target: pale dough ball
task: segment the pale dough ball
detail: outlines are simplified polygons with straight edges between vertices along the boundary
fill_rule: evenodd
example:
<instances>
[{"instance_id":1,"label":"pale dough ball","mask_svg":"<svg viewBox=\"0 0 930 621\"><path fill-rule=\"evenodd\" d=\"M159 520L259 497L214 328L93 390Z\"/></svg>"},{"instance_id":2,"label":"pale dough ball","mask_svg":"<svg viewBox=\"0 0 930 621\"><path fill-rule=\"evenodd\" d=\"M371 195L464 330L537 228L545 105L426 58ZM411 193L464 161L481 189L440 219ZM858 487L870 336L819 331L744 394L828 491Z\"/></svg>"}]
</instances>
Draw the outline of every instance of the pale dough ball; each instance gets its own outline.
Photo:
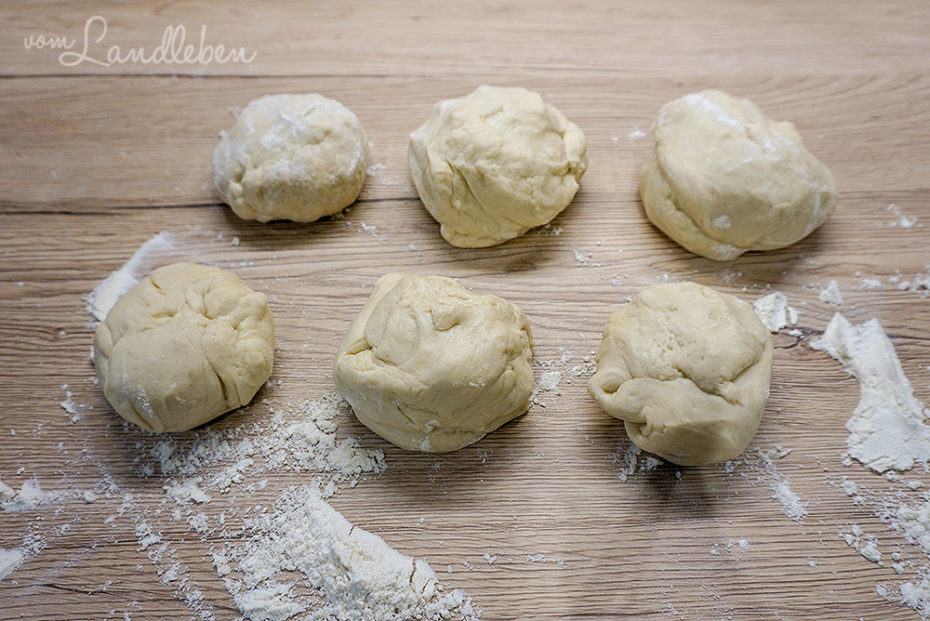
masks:
<instances>
[{"instance_id":1,"label":"pale dough ball","mask_svg":"<svg viewBox=\"0 0 930 621\"><path fill-rule=\"evenodd\" d=\"M614 314L608 322L596 357L597 371L588 383L588 391L608 414L625 421L626 431L635 445L679 465L703 465L734 458L746 448L757 431L768 396L774 350L768 333L749 304L734 297L691 282L650 285Z\"/></svg>"},{"instance_id":2,"label":"pale dough ball","mask_svg":"<svg viewBox=\"0 0 930 621\"><path fill-rule=\"evenodd\" d=\"M230 130L223 133L213 156L214 185L222 198L240 218L263 222L284 219L300 222L309 222L337 213L355 201L364 183L368 157L368 142L359 120L351 111L338 102L318 94L279 94L263 96L249 103Z\"/></svg>"},{"instance_id":3,"label":"pale dough ball","mask_svg":"<svg viewBox=\"0 0 930 621\"><path fill-rule=\"evenodd\" d=\"M186 263L175 263L156 270L119 299L96 329L94 341L94 362L104 395L119 415L128 421L153 432L184 431L202 424L228 411L247 404L272 373L274 334L272 317L264 294L253 291L232 273L215 267Z\"/></svg>"},{"instance_id":4,"label":"pale dough ball","mask_svg":"<svg viewBox=\"0 0 930 621\"><path fill-rule=\"evenodd\" d=\"M714 260L731 260L749 250L769 250L791 245L808 235L828 218L836 206L836 187L830 170L805 148L793 123L775 121L767 117L749 100L735 98L721 91L709 90L688 95L663 106L653 127L655 145L641 172L640 192L648 218L671 238L690 251Z\"/></svg>"},{"instance_id":5,"label":"pale dough ball","mask_svg":"<svg viewBox=\"0 0 930 621\"><path fill-rule=\"evenodd\" d=\"M441 224L440 233L450 244L460 247L486 247L504 242L550 221L572 201L586 167L586 141L581 129L544 101L540 95L522 88L498 88L484 85L465 97L438 102L426 122L410 136L408 153L412 177L426 209Z\"/></svg>"},{"instance_id":6,"label":"pale dough ball","mask_svg":"<svg viewBox=\"0 0 930 621\"><path fill-rule=\"evenodd\" d=\"M496 295L473 293L455 281L441 276L389 273L378 280L371 295L344 338L335 363L335 381L338 390L351 405L360 421L377 434L404 449L431 452L449 452L471 444L527 410L535 379L531 365L532 337L527 319L519 308Z\"/></svg>"}]
</instances>

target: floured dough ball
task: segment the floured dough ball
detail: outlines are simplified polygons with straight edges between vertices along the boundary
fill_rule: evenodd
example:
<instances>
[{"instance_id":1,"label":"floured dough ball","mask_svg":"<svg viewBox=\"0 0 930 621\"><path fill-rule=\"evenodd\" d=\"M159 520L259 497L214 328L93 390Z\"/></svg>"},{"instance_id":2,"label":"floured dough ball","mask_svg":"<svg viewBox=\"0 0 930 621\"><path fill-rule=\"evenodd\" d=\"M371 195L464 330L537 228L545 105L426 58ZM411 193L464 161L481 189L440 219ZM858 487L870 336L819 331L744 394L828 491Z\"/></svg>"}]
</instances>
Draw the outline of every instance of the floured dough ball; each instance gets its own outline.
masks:
<instances>
[{"instance_id":1,"label":"floured dough ball","mask_svg":"<svg viewBox=\"0 0 930 621\"><path fill-rule=\"evenodd\" d=\"M793 123L775 121L767 117L749 100L735 98L721 91L709 90L688 95L663 106L653 127L655 145L641 172L640 192L648 218L671 238L690 251L714 260L731 260L749 250L771 250L791 245L811 233L829 217L836 205L836 189L831 171L805 148Z\"/></svg>"},{"instance_id":2,"label":"floured dough ball","mask_svg":"<svg viewBox=\"0 0 930 621\"><path fill-rule=\"evenodd\" d=\"M768 333L748 303L694 283L671 283L650 286L610 317L596 356L597 371L588 383L588 391L608 414L625 421L626 431L635 445L679 465L704 465L734 458L746 448L757 431L768 396L774 350Z\"/></svg>"},{"instance_id":3,"label":"floured dough ball","mask_svg":"<svg viewBox=\"0 0 930 621\"><path fill-rule=\"evenodd\" d=\"M338 391L352 406L359 420L378 435L405 449L432 452L449 452L471 444L527 410L535 379L531 365L532 337L527 319L518 307L495 295L474 293L447 277L389 273L378 280L371 295L344 338L335 363L335 380Z\"/></svg>"},{"instance_id":4,"label":"floured dough ball","mask_svg":"<svg viewBox=\"0 0 930 621\"><path fill-rule=\"evenodd\" d=\"M299 222L309 222L337 213L355 201L364 183L368 157L368 142L359 120L351 111L338 102L318 94L279 94L263 96L249 103L229 131L223 133L213 156L214 185L222 198L240 218L264 222L283 219Z\"/></svg>"},{"instance_id":5,"label":"floured dough ball","mask_svg":"<svg viewBox=\"0 0 930 621\"><path fill-rule=\"evenodd\" d=\"M427 121L409 136L409 159L412 176L420 197L428 211L441 224L440 233L450 244L460 247L484 247L502 243L550 221L572 201L586 168L586 140L580 128L543 100L540 95L522 88L499 88L484 85L465 97L437 102Z\"/></svg>"},{"instance_id":6,"label":"floured dough ball","mask_svg":"<svg viewBox=\"0 0 930 621\"><path fill-rule=\"evenodd\" d=\"M157 269L119 299L96 329L94 341L94 362L104 394L117 413L130 422L153 432L184 431L202 424L228 411L247 404L272 373L274 342L273 322L264 294L253 291L232 273L215 267L186 263L177 263Z\"/></svg>"}]
</instances>

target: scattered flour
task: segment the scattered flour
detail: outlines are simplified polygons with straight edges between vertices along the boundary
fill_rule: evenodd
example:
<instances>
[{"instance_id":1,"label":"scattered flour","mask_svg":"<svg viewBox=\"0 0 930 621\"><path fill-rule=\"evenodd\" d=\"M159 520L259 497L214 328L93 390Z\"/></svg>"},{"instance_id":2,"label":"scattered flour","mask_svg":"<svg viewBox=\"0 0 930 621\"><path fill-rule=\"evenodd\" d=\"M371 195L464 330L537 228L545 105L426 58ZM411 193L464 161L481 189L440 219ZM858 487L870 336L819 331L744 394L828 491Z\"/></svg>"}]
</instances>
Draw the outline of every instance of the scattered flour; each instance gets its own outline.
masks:
<instances>
[{"instance_id":1,"label":"scattered flour","mask_svg":"<svg viewBox=\"0 0 930 621\"><path fill-rule=\"evenodd\" d=\"M663 463L661 459L651 456L642 456L642 450L637 446L628 440L626 440L624 445L608 455L608 459L619 466L618 477L621 481L625 481L631 476L637 472L647 472L652 470Z\"/></svg>"},{"instance_id":2,"label":"scattered flour","mask_svg":"<svg viewBox=\"0 0 930 621\"><path fill-rule=\"evenodd\" d=\"M775 333L788 326L795 326L798 320L798 312L792 307L788 305L787 298L783 293L775 291L756 300L753 304L754 309L757 315L763 324L770 332Z\"/></svg>"},{"instance_id":3,"label":"scattered flour","mask_svg":"<svg viewBox=\"0 0 930 621\"><path fill-rule=\"evenodd\" d=\"M729 539L725 545L725 551L729 554L731 554L735 551L745 552L751 549L751 544L748 539L744 538L737 539ZM720 552L718 544L714 544L709 551L712 556L719 556Z\"/></svg>"},{"instance_id":4,"label":"scattered flour","mask_svg":"<svg viewBox=\"0 0 930 621\"><path fill-rule=\"evenodd\" d=\"M790 479L780 476L773 460L785 458L791 451L779 447L774 449L766 450L751 448L734 460L727 461L724 465L724 473L731 474L736 472L751 482L764 484L771 490L772 494L771 498L779 502L786 516L792 520L799 522L807 517L807 503L802 500L799 495L790 488Z\"/></svg>"},{"instance_id":5,"label":"scattered flour","mask_svg":"<svg viewBox=\"0 0 930 621\"><path fill-rule=\"evenodd\" d=\"M819 299L830 306L837 307L842 305L843 301L839 286L836 280L830 280L825 287L822 288L819 293Z\"/></svg>"},{"instance_id":6,"label":"scattered flour","mask_svg":"<svg viewBox=\"0 0 930 621\"><path fill-rule=\"evenodd\" d=\"M454 614L463 619L477 619L480 613L461 590L445 593L431 567L424 561L418 561L393 549L379 536L354 526L321 498L319 490L310 485L285 489L272 511L246 521L249 536L239 548L229 550L230 555L237 558L241 580L227 579L227 586L233 593L241 612L250 616L254 621L283 619L307 609L307 602L291 592L291 587L273 581L282 572L300 572L310 586L325 599L325 605L313 611L307 618L315 620L332 619L352 619L360 621L380 621L418 619L450 619Z\"/></svg>"},{"instance_id":7,"label":"scattered flour","mask_svg":"<svg viewBox=\"0 0 930 621\"><path fill-rule=\"evenodd\" d=\"M541 369L539 379L535 384L530 399L532 404L542 407L546 407L545 403L540 400L539 395L544 392L552 392L557 396L561 394L560 384L571 385L574 380L592 375L596 369L593 350L590 354L581 356L580 364L570 364L576 361L576 355L565 347L558 347L559 358L540 361L534 360L534 365Z\"/></svg>"},{"instance_id":8,"label":"scattered flour","mask_svg":"<svg viewBox=\"0 0 930 621\"><path fill-rule=\"evenodd\" d=\"M565 561L560 557L553 555L548 555L538 553L534 554L529 554L524 557L527 563L555 563L559 568L564 569L566 565Z\"/></svg>"},{"instance_id":9,"label":"scattered flour","mask_svg":"<svg viewBox=\"0 0 930 621\"><path fill-rule=\"evenodd\" d=\"M581 250L574 249L573 252L576 263L582 267L600 267L600 264L594 261L592 252L585 252Z\"/></svg>"},{"instance_id":10,"label":"scattered flour","mask_svg":"<svg viewBox=\"0 0 930 621\"><path fill-rule=\"evenodd\" d=\"M158 441L152 452L161 474L191 477L206 467L229 461L234 462L209 480L199 479L196 484L225 493L244 480L246 471L257 473L276 470L328 473L333 484L346 483L353 488L362 474L383 472L385 465L383 451L362 448L356 438L337 439L337 416L348 411L348 405L335 393L319 399L291 404L282 409L268 406L273 415L266 425L255 423L223 432L203 432L195 436L194 444L187 446L178 440L168 439ZM184 489L175 489L190 483L186 481L179 484L172 484L169 496L178 501L207 502L191 496L186 498ZM155 472L156 464L143 465L142 474L147 477ZM261 458L262 464L255 464Z\"/></svg>"},{"instance_id":11,"label":"scattered flour","mask_svg":"<svg viewBox=\"0 0 930 621\"><path fill-rule=\"evenodd\" d=\"M171 234L167 232L160 232L141 245L127 262L119 269L113 272L96 287L86 298L87 303L86 310L97 321L103 321L109 311L119 298L134 286L149 272L154 268L154 262L173 249L173 240Z\"/></svg>"},{"instance_id":12,"label":"scattered flour","mask_svg":"<svg viewBox=\"0 0 930 621\"><path fill-rule=\"evenodd\" d=\"M893 228L912 229L919 221L918 217L903 214L900 209L896 204L890 204L885 210L891 212L894 217L894 219L888 222L888 225Z\"/></svg>"},{"instance_id":13,"label":"scattered flour","mask_svg":"<svg viewBox=\"0 0 930 621\"><path fill-rule=\"evenodd\" d=\"M930 427L926 425L927 411L923 403L916 398L910 383L904 374L892 344L875 318L857 326L851 324L838 312L831 320L822 337L811 343L813 349L827 352L841 363L860 382L860 401L846 425L848 431L847 444L849 455L876 472L883 473L889 470L902 471L910 469L916 462L926 463L930 458Z\"/></svg>"}]
</instances>

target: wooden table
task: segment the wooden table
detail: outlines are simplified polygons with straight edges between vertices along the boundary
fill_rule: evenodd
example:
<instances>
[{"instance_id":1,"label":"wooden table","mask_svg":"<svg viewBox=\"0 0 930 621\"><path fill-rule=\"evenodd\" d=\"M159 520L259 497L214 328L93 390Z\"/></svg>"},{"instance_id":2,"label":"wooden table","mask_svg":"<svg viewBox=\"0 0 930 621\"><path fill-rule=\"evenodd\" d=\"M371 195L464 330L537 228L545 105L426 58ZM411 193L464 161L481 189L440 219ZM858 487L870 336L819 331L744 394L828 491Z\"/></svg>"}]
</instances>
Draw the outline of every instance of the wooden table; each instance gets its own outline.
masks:
<instances>
[{"instance_id":1,"label":"wooden table","mask_svg":"<svg viewBox=\"0 0 930 621\"><path fill-rule=\"evenodd\" d=\"M171 519L161 476L139 477L155 438L123 426L93 384L88 352L92 336L82 298L156 232L170 231L178 255L230 268L271 299L278 339L274 377L281 385L260 395L279 405L332 392L331 366L339 340L380 274L394 269L459 276L469 287L504 295L525 309L536 335L536 363L564 371L558 394L546 392L528 414L471 447L444 456L406 453L380 440L347 415L338 430L384 450L388 468L331 500L346 517L403 552L429 561L448 588L464 588L484 610L484 619L670 618L697 619L915 619L917 613L876 593L879 584L891 594L930 560L876 517L876 504L855 505L839 486L844 476L880 497L899 486L855 464L844 468L845 422L858 402L858 383L827 355L808 346L835 311L817 298L820 286L836 278L844 296L841 312L856 324L877 316L890 336L918 397L930 403L930 303L925 292L899 291L890 280L927 271L930 258L930 5L924 2L795 2L549 2L499 3L327 2L6 3L0 5L0 316L0 478L15 488L34 478L46 490L119 489L87 505L77 497L25 512L0 514L0 548L40 542L42 549L0 584L0 618L181 619L194 614L157 575L164 570L141 553L134 520L143 514L158 526L219 620L239 614L210 563L209 547L223 543ZM620 423L600 411L568 369L592 353L609 313L641 288L660 279L695 280L753 301L769 286L785 293L800 313L801 338L778 333L771 398L753 450L790 449L774 466L807 505L808 516L797 523L786 516L757 467L658 468L621 480L616 456L630 446ZM833 169L840 190L839 209L821 229L793 247L720 264L688 254L648 224L638 199L637 182L655 112L668 99L711 86L751 98L773 117L795 121L809 148ZM418 199L407 170L407 134L422 122L437 99L463 95L482 83L534 88L583 128L588 140L589 168L575 201L551 225L489 250L460 250L446 244ZM235 218L211 190L210 159L218 133L249 100L266 93L316 91L338 99L358 114L373 144L373 168L359 201L343 216L307 225L250 223ZM206 41L255 53L251 63L61 65L58 50L24 47L28 37L65 35L80 49L86 19L104 17L109 30L88 55L103 59L109 46L154 48L167 26L185 25L190 41L206 26ZM240 487L202 509L271 504L283 489L307 478L281 471L252 495ZM854 524L877 539L884 566L869 562L843 540ZM218 419L209 429L227 429L269 416L266 406ZM59 405L68 389L82 417L75 423ZM889 568L893 551L901 553L907 569L900 577ZM890 204L919 223L903 229ZM882 290L859 289L862 278L880 278ZM119 515L124 493L132 493L133 506ZM919 467L906 480L928 478Z\"/></svg>"}]
</instances>

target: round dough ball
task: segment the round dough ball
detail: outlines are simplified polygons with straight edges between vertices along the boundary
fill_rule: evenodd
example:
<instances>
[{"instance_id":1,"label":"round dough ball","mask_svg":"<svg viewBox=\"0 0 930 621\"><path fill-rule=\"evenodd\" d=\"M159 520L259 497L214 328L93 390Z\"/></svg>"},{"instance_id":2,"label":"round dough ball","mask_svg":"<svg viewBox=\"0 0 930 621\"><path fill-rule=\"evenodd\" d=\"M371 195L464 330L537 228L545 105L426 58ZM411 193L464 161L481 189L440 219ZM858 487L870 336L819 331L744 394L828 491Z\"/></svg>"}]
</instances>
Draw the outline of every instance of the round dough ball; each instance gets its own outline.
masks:
<instances>
[{"instance_id":1,"label":"round dough ball","mask_svg":"<svg viewBox=\"0 0 930 621\"><path fill-rule=\"evenodd\" d=\"M249 103L230 130L222 134L213 156L214 185L222 198L240 218L263 222L284 219L300 222L309 222L337 213L355 201L362 187L366 174L368 155L368 140L357 117L339 102L317 94L279 94L263 96Z\"/></svg>"},{"instance_id":2,"label":"round dough ball","mask_svg":"<svg viewBox=\"0 0 930 621\"><path fill-rule=\"evenodd\" d=\"M272 317L264 294L253 291L232 273L215 267L186 263L175 263L156 270L119 299L96 329L94 340L94 362L104 395L119 415L130 422L153 432L185 431L248 403L272 373L274 334Z\"/></svg>"},{"instance_id":3,"label":"round dough ball","mask_svg":"<svg viewBox=\"0 0 930 621\"><path fill-rule=\"evenodd\" d=\"M540 95L522 88L498 88L484 85L465 97L437 102L427 121L409 136L409 159L412 176L420 197L429 213L439 222L441 235L451 244L458 247L484 247L502 243L550 221L572 201L586 168L586 141L581 129L544 101Z\"/></svg>"},{"instance_id":4,"label":"round dough ball","mask_svg":"<svg viewBox=\"0 0 930 621\"><path fill-rule=\"evenodd\" d=\"M608 322L596 357L597 371L588 382L588 391L608 414L625 421L626 431L635 445L679 465L704 465L734 458L746 448L757 430L767 401L773 360L773 348L769 335L750 305L734 297L691 282L650 285L614 314Z\"/></svg>"},{"instance_id":5,"label":"round dough ball","mask_svg":"<svg viewBox=\"0 0 930 621\"><path fill-rule=\"evenodd\" d=\"M518 307L495 295L474 293L448 277L389 273L378 280L371 295L344 338L335 363L335 381L338 391L352 406L359 420L378 435L404 449L438 453L457 450L478 440L527 410L535 379L532 368L532 336L527 319Z\"/></svg>"},{"instance_id":6,"label":"round dough ball","mask_svg":"<svg viewBox=\"0 0 930 621\"><path fill-rule=\"evenodd\" d=\"M640 193L648 218L667 235L690 251L713 260L731 260L749 250L771 250L791 245L808 235L828 218L836 206L836 189L831 171L805 148L793 123L775 121L767 117L749 100L735 98L721 91L709 90L688 95L663 106L653 127L655 145L641 172Z\"/></svg>"}]
</instances>

